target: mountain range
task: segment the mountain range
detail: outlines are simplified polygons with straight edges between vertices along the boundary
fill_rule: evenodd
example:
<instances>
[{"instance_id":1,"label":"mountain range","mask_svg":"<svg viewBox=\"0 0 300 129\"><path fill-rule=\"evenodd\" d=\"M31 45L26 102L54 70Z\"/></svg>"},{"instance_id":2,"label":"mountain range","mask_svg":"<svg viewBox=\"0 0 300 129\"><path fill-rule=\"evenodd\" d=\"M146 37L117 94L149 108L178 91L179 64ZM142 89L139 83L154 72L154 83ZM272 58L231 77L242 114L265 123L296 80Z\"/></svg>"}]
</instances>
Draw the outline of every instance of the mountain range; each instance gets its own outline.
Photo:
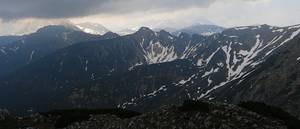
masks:
<instances>
[{"instance_id":1,"label":"mountain range","mask_svg":"<svg viewBox=\"0 0 300 129\"><path fill-rule=\"evenodd\" d=\"M300 112L299 79L299 67L300 55L298 51L300 38L300 26L277 27L266 25L259 25L255 26L247 26L224 29L225 28L215 28L219 31L205 35L198 34L203 31L183 31L175 35L164 30L154 31L146 27L140 28L137 32L123 36L111 32L101 35L88 34L73 27L57 26L48 26L40 29L36 32L31 34L17 37L0 37L0 52L0 77L0 98L1 108L6 108L13 112L19 113L45 111L53 109L84 108L110 108L119 107L143 112L158 109L161 105L170 104L178 104L186 100L202 100L223 102L236 104L242 101L257 101L280 107L299 118Z\"/></svg>"},{"instance_id":2,"label":"mountain range","mask_svg":"<svg viewBox=\"0 0 300 129\"><path fill-rule=\"evenodd\" d=\"M74 23L70 21L66 20L51 20L47 21L43 20L22 20L20 21L10 22L1 24L3 28L0 28L0 35L3 36L13 36L17 37L23 35L27 35L35 32L39 29L46 26L51 25L57 25L68 26L73 28L84 32L87 33L95 35L102 35L106 33L112 31L99 23L88 22L78 23ZM175 35L178 35L183 32L191 34L210 35L215 33L219 33L226 28L224 28L216 25L204 24L197 23L190 26L185 27L181 28L176 27L178 28L167 27L167 25L161 26L158 28L152 29L156 31L165 30ZM137 31L139 27L136 27L132 28L125 28L116 31L114 32L120 35L126 35L131 34Z\"/></svg>"}]
</instances>

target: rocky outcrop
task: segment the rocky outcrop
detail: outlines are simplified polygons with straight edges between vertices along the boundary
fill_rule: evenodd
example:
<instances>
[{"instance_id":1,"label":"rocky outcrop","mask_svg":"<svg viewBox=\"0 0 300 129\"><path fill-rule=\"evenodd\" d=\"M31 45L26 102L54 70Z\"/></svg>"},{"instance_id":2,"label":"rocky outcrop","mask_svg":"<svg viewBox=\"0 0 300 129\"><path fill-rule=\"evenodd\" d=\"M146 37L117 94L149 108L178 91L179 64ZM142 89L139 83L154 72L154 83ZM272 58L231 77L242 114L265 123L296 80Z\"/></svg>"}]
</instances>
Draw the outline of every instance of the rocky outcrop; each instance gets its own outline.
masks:
<instances>
[{"instance_id":1,"label":"rocky outcrop","mask_svg":"<svg viewBox=\"0 0 300 129\"><path fill-rule=\"evenodd\" d=\"M7 111L9 110L4 109L0 109L0 120L5 120L7 116L9 116L11 114Z\"/></svg>"},{"instance_id":2,"label":"rocky outcrop","mask_svg":"<svg viewBox=\"0 0 300 129\"><path fill-rule=\"evenodd\" d=\"M218 103L189 102L180 107L174 106L165 106L161 108L155 112L151 112L135 117L127 119L121 119L113 115L100 115L92 116L89 121L73 124L65 129L146 129L144 128L151 129L215 129L213 128L220 129L286 129L288 128L279 121L264 117L260 115L250 111L244 109L234 105L230 105Z\"/></svg>"}]
</instances>

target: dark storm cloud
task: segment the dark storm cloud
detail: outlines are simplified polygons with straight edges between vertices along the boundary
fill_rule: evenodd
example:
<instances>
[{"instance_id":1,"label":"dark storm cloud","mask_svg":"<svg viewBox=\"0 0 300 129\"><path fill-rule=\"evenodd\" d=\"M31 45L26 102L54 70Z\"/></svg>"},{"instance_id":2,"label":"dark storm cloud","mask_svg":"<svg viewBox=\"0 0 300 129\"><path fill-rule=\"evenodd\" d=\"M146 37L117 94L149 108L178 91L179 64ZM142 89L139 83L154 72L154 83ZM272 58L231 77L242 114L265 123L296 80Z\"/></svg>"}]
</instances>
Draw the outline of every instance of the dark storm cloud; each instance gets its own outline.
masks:
<instances>
[{"instance_id":1,"label":"dark storm cloud","mask_svg":"<svg viewBox=\"0 0 300 129\"><path fill-rule=\"evenodd\" d=\"M143 11L155 10L160 11L171 11L180 9L184 9L192 7L206 7L216 0L0 0L0 18L5 20L27 18L31 17L36 18L65 18L85 16L96 14L119 14L136 12Z\"/></svg>"}]
</instances>

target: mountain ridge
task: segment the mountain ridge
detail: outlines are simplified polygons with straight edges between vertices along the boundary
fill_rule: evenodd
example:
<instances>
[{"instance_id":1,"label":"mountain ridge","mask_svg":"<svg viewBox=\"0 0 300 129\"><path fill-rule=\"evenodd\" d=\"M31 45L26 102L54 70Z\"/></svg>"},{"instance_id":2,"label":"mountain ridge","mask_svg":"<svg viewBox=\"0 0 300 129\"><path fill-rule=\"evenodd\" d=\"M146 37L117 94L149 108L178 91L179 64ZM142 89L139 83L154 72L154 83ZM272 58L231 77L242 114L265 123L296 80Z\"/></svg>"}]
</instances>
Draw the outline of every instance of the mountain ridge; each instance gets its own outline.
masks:
<instances>
[{"instance_id":1,"label":"mountain ridge","mask_svg":"<svg viewBox=\"0 0 300 129\"><path fill-rule=\"evenodd\" d=\"M59 49L72 45L78 42L92 40L100 40L102 36L97 35L93 35L85 33L79 30L73 26L62 26L52 25L41 28L36 32L28 35L21 36L17 36L16 39L9 43L6 43L0 46L0 59L3 61L0 63L1 69L0 76L3 76L13 71L33 62L45 56L54 52ZM110 38L109 36L105 38Z\"/></svg>"},{"instance_id":2,"label":"mountain ridge","mask_svg":"<svg viewBox=\"0 0 300 129\"><path fill-rule=\"evenodd\" d=\"M55 54L49 55L47 59L43 58L44 65L33 64L26 72L19 71L19 73L2 80L1 86L12 88L6 93L15 92L17 84L26 91L27 87L36 84L50 90L44 90L50 94L63 92L65 96L58 97L53 100L44 101L47 106L54 107L66 102L70 103L69 107L81 107L90 106L96 103L104 107L114 107L118 106L123 108L149 110L154 109L163 104L174 103L178 103L186 99L218 101L233 103L238 103L241 99L231 96L239 96L249 85L244 88L239 89L240 84L248 77L257 75L256 68L260 66L274 54L279 50L283 49L286 44L291 44L300 32L300 27L296 25L287 27L274 27L266 25L261 25L257 26L238 27L227 29L220 33L209 36L182 34L178 36L174 36L164 31L156 32L144 27L134 34L118 37L112 39L81 43L73 45L61 50ZM294 107L284 108L292 113L297 105ZM30 82L31 77L35 77L36 82ZM37 105L40 100L27 98L30 101L37 100ZM13 96L8 95L0 98L8 98ZM173 75L168 78L163 75ZM18 97L22 97L23 90ZM162 71L157 74L153 71ZM34 94L29 92L32 96L34 99ZM36 72L36 68L41 69ZM127 90L126 87L132 87ZM261 93L255 93L254 96ZM125 80L133 80L126 82ZM94 101L87 101L90 99Z\"/></svg>"}]
</instances>

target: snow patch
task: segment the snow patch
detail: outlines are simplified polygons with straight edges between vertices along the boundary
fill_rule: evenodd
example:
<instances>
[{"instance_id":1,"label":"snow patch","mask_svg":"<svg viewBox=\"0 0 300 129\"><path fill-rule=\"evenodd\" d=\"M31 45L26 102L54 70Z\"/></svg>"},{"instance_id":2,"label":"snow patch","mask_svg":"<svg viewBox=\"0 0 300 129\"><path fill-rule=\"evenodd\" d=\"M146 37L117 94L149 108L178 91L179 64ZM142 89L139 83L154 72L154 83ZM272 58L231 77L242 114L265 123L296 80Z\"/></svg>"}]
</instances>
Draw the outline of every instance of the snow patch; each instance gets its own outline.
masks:
<instances>
[{"instance_id":1,"label":"snow patch","mask_svg":"<svg viewBox=\"0 0 300 129\"><path fill-rule=\"evenodd\" d=\"M144 56L149 64L161 63L165 62L169 62L174 60L178 57L175 51L175 50L174 46L166 46L166 47L160 44L160 42L153 43L152 41L151 41L149 46L145 49L143 50L145 55ZM139 45L143 46L142 44Z\"/></svg>"},{"instance_id":2,"label":"snow patch","mask_svg":"<svg viewBox=\"0 0 300 129\"><path fill-rule=\"evenodd\" d=\"M210 71L206 71L202 76L202 78L203 78L213 73L214 71L213 67Z\"/></svg>"},{"instance_id":3,"label":"snow patch","mask_svg":"<svg viewBox=\"0 0 300 129\"><path fill-rule=\"evenodd\" d=\"M138 66L143 65L143 63L139 62L128 68L129 72L130 71L134 68Z\"/></svg>"},{"instance_id":4,"label":"snow patch","mask_svg":"<svg viewBox=\"0 0 300 129\"><path fill-rule=\"evenodd\" d=\"M195 74L191 76L188 78L189 79L179 81L175 86L181 86L192 80L196 75Z\"/></svg>"},{"instance_id":5,"label":"snow patch","mask_svg":"<svg viewBox=\"0 0 300 129\"><path fill-rule=\"evenodd\" d=\"M197 66L202 66L203 64L203 59L202 58L197 61Z\"/></svg>"},{"instance_id":6,"label":"snow patch","mask_svg":"<svg viewBox=\"0 0 300 129\"><path fill-rule=\"evenodd\" d=\"M209 78L208 78L207 82L208 80L208 86L210 86L211 85L213 81Z\"/></svg>"},{"instance_id":7,"label":"snow patch","mask_svg":"<svg viewBox=\"0 0 300 129\"><path fill-rule=\"evenodd\" d=\"M206 63L207 65L214 56L220 49L219 47L218 49L209 56L206 60Z\"/></svg>"},{"instance_id":8,"label":"snow patch","mask_svg":"<svg viewBox=\"0 0 300 129\"><path fill-rule=\"evenodd\" d=\"M201 99L201 98L205 97L210 93L215 90L227 84L229 82L225 81L227 82L223 82L218 85L215 86L209 90L208 90L204 93L201 94L199 98Z\"/></svg>"},{"instance_id":9,"label":"snow patch","mask_svg":"<svg viewBox=\"0 0 300 129\"><path fill-rule=\"evenodd\" d=\"M155 90L151 93L147 94L147 96L154 96L161 91L166 91L167 89L165 85L164 85L157 90Z\"/></svg>"},{"instance_id":10,"label":"snow patch","mask_svg":"<svg viewBox=\"0 0 300 129\"><path fill-rule=\"evenodd\" d=\"M277 46L273 48L272 47L272 51L271 49L267 54L266 52L266 56L267 56L273 52L275 50L291 40L295 38L294 37L298 35L300 33L300 29L299 29L295 31L294 31L289 38L286 39ZM268 45L268 46L277 42L284 36L282 35L278 36L280 37L275 37ZM300 25L299 26L300 28Z\"/></svg>"},{"instance_id":11,"label":"snow patch","mask_svg":"<svg viewBox=\"0 0 300 129\"><path fill-rule=\"evenodd\" d=\"M35 53L35 50L33 50L30 55L28 62L28 64L32 61L34 53Z\"/></svg>"},{"instance_id":12,"label":"snow patch","mask_svg":"<svg viewBox=\"0 0 300 129\"><path fill-rule=\"evenodd\" d=\"M167 37L172 40L174 39L174 37L170 36Z\"/></svg>"},{"instance_id":13,"label":"snow patch","mask_svg":"<svg viewBox=\"0 0 300 129\"><path fill-rule=\"evenodd\" d=\"M244 30L250 28L248 27L237 27L233 29L237 30Z\"/></svg>"},{"instance_id":14,"label":"snow patch","mask_svg":"<svg viewBox=\"0 0 300 129\"><path fill-rule=\"evenodd\" d=\"M76 26L76 27L83 31L83 32L96 35L102 35L108 32L106 31L108 30L102 29L104 30L98 30L98 31L91 28L81 27L83 26L77 25Z\"/></svg>"},{"instance_id":15,"label":"snow patch","mask_svg":"<svg viewBox=\"0 0 300 129\"><path fill-rule=\"evenodd\" d=\"M280 44L279 46L281 46L287 42L293 39L294 39L294 37L298 35L300 33L300 29L297 30L291 34L291 36ZM300 25L299 26L300 28Z\"/></svg>"},{"instance_id":16,"label":"snow patch","mask_svg":"<svg viewBox=\"0 0 300 129\"><path fill-rule=\"evenodd\" d=\"M199 44L193 46L189 45L191 44L189 41L189 43L186 47L181 57L179 58L182 59L186 59L187 58L197 50L197 48L201 46L202 44L199 43Z\"/></svg>"},{"instance_id":17,"label":"snow patch","mask_svg":"<svg viewBox=\"0 0 300 129\"><path fill-rule=\"evenodd\" d=\"M274 33L277 32L283 32L285 30L283 29L279 29L271 31Z\"/></svg>"},{"instance_id":18,"label":"snow patch","mask_svg":"<svg viewBox=\"0 0 300 129\"><path fill-rule=\"evenodd\" d=\"M88 71L88 65L89 61L87 59L85 62L85 69L84 67L85 71Z\"/></svg>"},{"instance_id":19,"label":"snow patch","mask_svg":"<svg viewBox=\"0 0 300 129\"><path fill-rule=\"evenodd\" d=\"M6 55L7 54L5 50L4 49L0 49L2 53Z\"/></svg>"},{"instance_id":20,"label":"snow patch","mask_svg":"<svg viewBox=\"0 0 300 129\"><path fill-rule=\"evenodd\" d=\"M296 29L300 28L300 24L298 25L291 26L287 29L291 30L289 29Z\"/></svg>"},{"instance_id":21,"label":"snow patch","mask_svg":"<svg viewBox=\"0 0 300 129\"><path fill-rule=\"evenodd\" d=\"M210 36L214 34L216 34L216 32L204 32L200 34L203 36Z\"/></svg>"},{"instance_id":22,"label":"snow patch","mask_svg":"<svg viewBox=\"0 0 300 129\"><path fill-rule=\"evenodd\" d=\"M247 56L248 52L245 50L240 50L238 54L243 56Z\"/></svg>"},{"instance_id":23,"label":"snow patch","mask_svg":"<svg viewBox=\"0 0 300 129\"><path fill-rule=\"evenodd\" d=\"M130 105L135 105L137 104L136 101L144 98L151 98L157 96L158 93L165 91L167 91L167 89L166 85L161 86L159 89L152 91L152 92L147 94L141 95L138 97L131 98L130 101L126 102L123 103L118 105L117 107L120 108L125 108Z\"/></svg>"},{"instance_id":24,"label":"snow patch","mask_svg":"<svg viewBox=\"0 0 300 129\"><path fill-rule=\"evenodd\" d=\"M115 71L115 69L113 67L109 72L111 73Z\"/></svg>"}]
</instances>

